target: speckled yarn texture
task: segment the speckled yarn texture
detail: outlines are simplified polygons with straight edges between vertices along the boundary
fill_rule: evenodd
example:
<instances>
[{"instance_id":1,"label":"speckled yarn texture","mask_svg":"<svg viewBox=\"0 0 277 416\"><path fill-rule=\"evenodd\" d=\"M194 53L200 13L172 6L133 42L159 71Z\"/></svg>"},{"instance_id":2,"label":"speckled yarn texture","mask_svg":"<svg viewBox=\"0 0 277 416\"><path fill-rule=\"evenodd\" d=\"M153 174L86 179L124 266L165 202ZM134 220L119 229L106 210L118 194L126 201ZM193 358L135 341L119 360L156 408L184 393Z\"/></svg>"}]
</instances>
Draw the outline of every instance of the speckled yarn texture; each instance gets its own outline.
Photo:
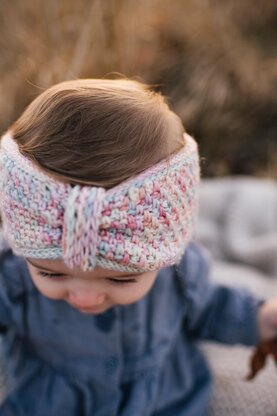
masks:
<instances>
[{"instance_id":1,"label":"speckled yarn texture","mask_svg":"<svg viewBox=\"0 0 277 416\"><path fill-rule=\"evenodd\" d=\"M108 269L126 272L144 272L159 269L179 262L192 235L198 211L198 187L200 175L199 160L197 144L191 136L184 134L185 146L170 157L169 164L165 159L135 176L108 190L101 187L76 185L64 183L47 174L32 161L21 154L11 132L7 131L1 138L0 157L0 213L2 218L4 235L13 251L17 255L37 259L55 259L62 258L69 268L79 268L84 271L93 270L96 266Z\"/></svg>"}]
</instances>

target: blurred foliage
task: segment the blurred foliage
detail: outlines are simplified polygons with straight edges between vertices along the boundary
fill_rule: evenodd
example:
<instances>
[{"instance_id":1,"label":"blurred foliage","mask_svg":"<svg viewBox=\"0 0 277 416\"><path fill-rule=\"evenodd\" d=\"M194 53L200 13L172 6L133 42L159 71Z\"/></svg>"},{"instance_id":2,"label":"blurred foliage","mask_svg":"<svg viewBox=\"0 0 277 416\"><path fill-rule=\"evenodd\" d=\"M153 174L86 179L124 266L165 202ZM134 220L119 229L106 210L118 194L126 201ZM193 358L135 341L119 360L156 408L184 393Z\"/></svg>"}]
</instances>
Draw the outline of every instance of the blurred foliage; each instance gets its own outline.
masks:
<instances>
[{"instance_id":1,"label":"blurred foliage","mask_svg":"<svg viewBox=\"0 0 277 416\"><path fill-rule=\"evenodd\" d=\"M0 96L0 128L3 132L19 115L27 104L39 93L53 84L68 79L94 77L110 77L117 73L152 84L166 95L172 108L180 115L188 132L197 138L203 158L203 175L248 174L277 177L276 99L277 63L276 56L277 2L273 0L224 0L139 0L78 0L57 1L53 0L1 0L0 7L0 71L1 75Z\"/></svg>"}]
</instances>

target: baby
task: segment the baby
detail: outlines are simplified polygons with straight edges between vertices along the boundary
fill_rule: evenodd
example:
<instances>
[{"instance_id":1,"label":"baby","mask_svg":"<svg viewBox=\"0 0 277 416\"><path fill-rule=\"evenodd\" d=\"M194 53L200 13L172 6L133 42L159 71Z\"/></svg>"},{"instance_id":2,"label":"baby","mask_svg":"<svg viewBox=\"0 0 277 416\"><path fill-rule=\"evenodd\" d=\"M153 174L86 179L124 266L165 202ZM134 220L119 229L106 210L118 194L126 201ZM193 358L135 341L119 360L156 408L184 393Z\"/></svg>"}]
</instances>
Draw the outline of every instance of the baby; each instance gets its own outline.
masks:
<instances>
[{"instance_id":1,"label":"baby","mask_svg":"<svg viewBox=\"0 0 277 416\"><path fill-rule=\"evenodd\" d=\"M212 389L212 378L205 358L197 346L197 341L205 339L227 344L241 344L252 346L277 335L277 300L258 298L244 288L233 288L213 284L209 279L209 266L204 254L191 239L197 218L199 179L200 175L198 149L195 140L185 132L180 119L169 107L164 97L141 82L125 79L79 79L54 85L37 97L2 137L0 152L0 206L3 225L0 260L0 329L2 336L1 352L5 365L5 392L0 408L0 416L206 416Z\"/></svg>"}]
</instances>

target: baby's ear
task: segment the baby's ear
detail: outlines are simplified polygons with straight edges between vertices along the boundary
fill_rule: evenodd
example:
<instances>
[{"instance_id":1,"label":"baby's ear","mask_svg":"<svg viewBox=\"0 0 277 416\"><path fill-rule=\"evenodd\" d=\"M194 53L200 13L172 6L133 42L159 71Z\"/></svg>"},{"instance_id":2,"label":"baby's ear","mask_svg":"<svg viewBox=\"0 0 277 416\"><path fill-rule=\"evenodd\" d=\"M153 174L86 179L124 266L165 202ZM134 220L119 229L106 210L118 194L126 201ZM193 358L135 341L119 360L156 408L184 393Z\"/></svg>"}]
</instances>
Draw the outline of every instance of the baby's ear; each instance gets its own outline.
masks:
<instances>
[{"instance_id":1,"label":"baby's ear","mask_svg":"<svg viewBox=\"0 0 277 416\"><path fill-rule=\"evenodd\" d=\"M2 225L0 222L0 257L5 254L8 250L12 250L11 249L7 241L4 237Z\"/></svg>"}]
</instances>

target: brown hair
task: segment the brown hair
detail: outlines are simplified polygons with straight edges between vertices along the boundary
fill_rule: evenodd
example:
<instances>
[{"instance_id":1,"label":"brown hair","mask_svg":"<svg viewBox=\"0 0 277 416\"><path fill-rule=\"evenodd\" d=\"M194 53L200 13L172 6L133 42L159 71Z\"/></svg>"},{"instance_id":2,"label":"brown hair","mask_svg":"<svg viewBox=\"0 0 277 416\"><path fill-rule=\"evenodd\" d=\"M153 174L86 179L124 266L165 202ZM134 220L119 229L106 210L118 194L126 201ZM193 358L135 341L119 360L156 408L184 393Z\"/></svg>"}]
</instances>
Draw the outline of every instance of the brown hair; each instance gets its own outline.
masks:
<instances>
[{"instance_id":1,"label":"brown hair","mask_svg":"<svg viewBox=\"0 0 277 416\"><path fill-rule=\"evenodd\" d=\"M169 107L164 97L159 93L152 91L149 86L137 81L126 79L78 79L59 83L46 90L35 99L26 109L16 122L10 128L22 154L32 159L39 167L59 180L74 184L85 184L109 188L142 171L163 159L169 160L169 155L184 146L183 132L184 128L180 119Z\"/></svg>"}]
</instances>

